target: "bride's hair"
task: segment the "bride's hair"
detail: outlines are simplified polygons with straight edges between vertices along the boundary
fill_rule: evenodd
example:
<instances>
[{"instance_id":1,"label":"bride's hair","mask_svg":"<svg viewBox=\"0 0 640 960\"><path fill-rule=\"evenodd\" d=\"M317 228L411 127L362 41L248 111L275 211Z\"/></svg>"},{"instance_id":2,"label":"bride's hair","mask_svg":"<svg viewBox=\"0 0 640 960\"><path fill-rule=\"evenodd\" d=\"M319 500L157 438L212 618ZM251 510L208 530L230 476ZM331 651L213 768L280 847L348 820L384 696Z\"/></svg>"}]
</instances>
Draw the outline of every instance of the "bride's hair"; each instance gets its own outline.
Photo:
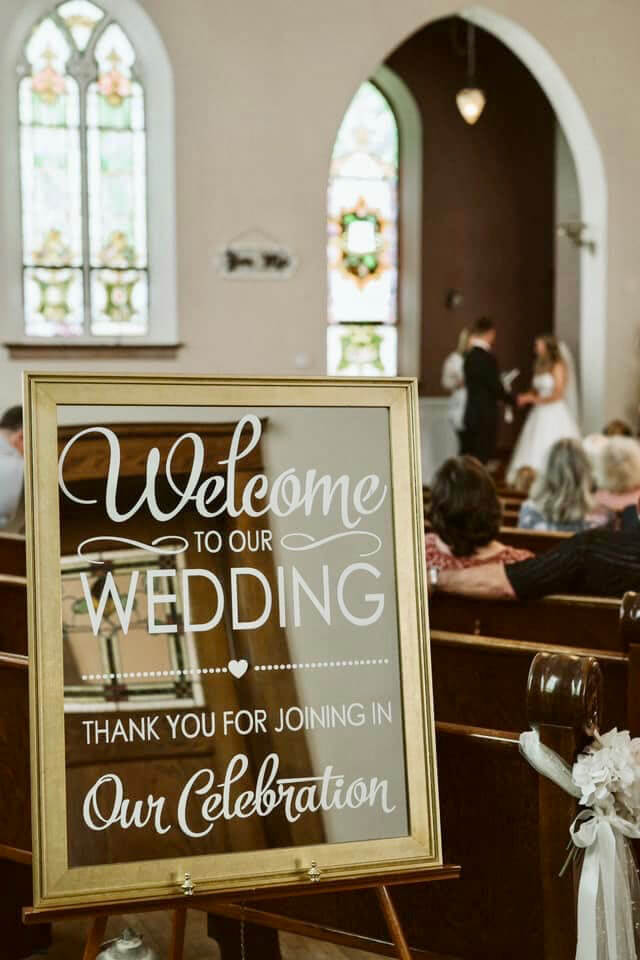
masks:
<instances>
[{"instance_id":1,"label":"bride's hair","mask_svg":"<svg viewBox=\"0 0 640 960\"><path fill-rule=\"evenodd\" d=\"M593 477L590 462L580 442L574 439L566 438L556 442L551 449L547 461L545 470L538 478L531 489L531 498L547 521L556 524L575 524L583 520L593 507L592 495Z\"/></svg>"},{"instance_id":2,"label":"bride's hair","mask_svg":"<svg viewBox=\"0 0 640 960\"><path fill-rule=\"evenodd\" d=\"M535 338L544 344L545 350L543 355L537 357L535 366L536 372L544 372L552 370L559 363L563 362L562 354L560 348L557 338L553 335L549 334L545 334Z\"/></svg>"}]
</instances>

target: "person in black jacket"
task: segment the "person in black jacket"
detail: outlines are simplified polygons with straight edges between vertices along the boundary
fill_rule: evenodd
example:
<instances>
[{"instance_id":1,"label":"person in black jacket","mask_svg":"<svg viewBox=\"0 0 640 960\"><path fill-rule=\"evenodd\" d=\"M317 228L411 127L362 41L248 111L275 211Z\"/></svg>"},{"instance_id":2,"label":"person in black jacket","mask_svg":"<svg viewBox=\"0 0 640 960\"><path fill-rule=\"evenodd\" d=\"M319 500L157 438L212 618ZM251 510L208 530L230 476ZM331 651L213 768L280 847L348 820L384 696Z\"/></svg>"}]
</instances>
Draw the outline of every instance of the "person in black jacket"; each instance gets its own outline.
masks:
<instances>
[{"instance_id":1,"label":"person in black jacket","mask_svg":"<svg viewBox=\"0 0 640 960\"><path fill-rule=\"evenodd\" d=\"M512 406L513 399L503 386L495 356L492 350L496 335L495 325L489 317L481 317L473 325L464 364L464 374L467 398L463 429L461 437L461 453L475 456L481 463L486 464L495 456L499 416L499 407L500 401Z\"/></svg>"}]
</instances>

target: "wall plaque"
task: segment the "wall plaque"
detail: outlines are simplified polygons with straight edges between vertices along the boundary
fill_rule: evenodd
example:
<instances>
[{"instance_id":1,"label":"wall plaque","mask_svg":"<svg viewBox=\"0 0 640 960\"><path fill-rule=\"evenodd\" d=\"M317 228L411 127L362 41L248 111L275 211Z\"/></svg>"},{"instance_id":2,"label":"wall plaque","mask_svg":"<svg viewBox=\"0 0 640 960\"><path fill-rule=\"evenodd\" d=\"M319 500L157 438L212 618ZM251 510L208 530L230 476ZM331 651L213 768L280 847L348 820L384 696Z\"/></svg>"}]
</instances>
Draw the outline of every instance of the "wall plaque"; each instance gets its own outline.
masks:
<instances>
[{"instance_id":1,"label":"wall plaque","mask_svg":"<svg viewBox=\"0 0 640 960\"><path fill-rule=\"evenodd\" d=\"M228 243L217 252L216 261L218 270L225 278L238 280L245 279L290 279L298 265L298 259L292 252L273 237L261 230L247 231Z\"/></svg>"},{"instance_id":2,"label":"wall plaque","mask_svg":"<svg viewBox=\"0 0 640 960\"><path fill-rule=\"evenodd\" d=\"M36 373L25 375L28 543L29 547L33 824L36 909L171 896L189 873L198 893L297 882L316 861L322 877L360 877L441 864L427 629L416 384L410 380L217 379Z\"/></svg>"}]
</instances>

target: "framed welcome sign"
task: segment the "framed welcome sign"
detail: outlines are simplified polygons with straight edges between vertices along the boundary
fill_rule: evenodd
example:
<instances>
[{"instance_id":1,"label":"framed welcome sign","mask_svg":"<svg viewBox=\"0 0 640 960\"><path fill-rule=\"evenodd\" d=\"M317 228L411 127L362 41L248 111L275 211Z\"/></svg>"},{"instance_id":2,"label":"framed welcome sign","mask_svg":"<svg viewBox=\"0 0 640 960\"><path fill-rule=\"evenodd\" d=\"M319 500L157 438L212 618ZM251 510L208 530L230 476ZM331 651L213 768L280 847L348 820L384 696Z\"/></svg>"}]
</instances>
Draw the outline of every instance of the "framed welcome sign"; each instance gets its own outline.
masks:
<instances>
[{"instance_id":1,"label":"framed welcome sign","mask_svg":"<svg viewBox=\"0 0 640 960\"><path fill-rule=\"evenodd\" d=\"M441 865L427 626L416 386L411 380L221 379L27 373L25 379L28 541L29 545L33 824L36 909L173 896L189 874L198 893L266 887L305 879L314 860L322 877L351 878Z\"/></svg>"}]
</instances>

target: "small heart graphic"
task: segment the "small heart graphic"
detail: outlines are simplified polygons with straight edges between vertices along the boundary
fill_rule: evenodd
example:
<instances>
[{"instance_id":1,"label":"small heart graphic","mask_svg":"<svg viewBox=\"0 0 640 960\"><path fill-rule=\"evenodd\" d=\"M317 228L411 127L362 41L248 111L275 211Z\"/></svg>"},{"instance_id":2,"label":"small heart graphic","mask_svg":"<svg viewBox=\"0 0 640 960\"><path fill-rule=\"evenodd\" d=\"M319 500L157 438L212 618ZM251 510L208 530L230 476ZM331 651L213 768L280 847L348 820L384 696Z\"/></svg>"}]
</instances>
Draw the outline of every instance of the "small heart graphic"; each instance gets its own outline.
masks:
<instances>
[{"instance_id":1,"label":"small heart graphic","mask_svg":"<svg viewBox=\"0 0 640 960\"><path fill-rule=\"evenodd\" d=\"M249 666L246 659L237 660L233 659L228 662L228 670L237 679L241 678L247 671Z\"/></svg>"}]
</instances>

